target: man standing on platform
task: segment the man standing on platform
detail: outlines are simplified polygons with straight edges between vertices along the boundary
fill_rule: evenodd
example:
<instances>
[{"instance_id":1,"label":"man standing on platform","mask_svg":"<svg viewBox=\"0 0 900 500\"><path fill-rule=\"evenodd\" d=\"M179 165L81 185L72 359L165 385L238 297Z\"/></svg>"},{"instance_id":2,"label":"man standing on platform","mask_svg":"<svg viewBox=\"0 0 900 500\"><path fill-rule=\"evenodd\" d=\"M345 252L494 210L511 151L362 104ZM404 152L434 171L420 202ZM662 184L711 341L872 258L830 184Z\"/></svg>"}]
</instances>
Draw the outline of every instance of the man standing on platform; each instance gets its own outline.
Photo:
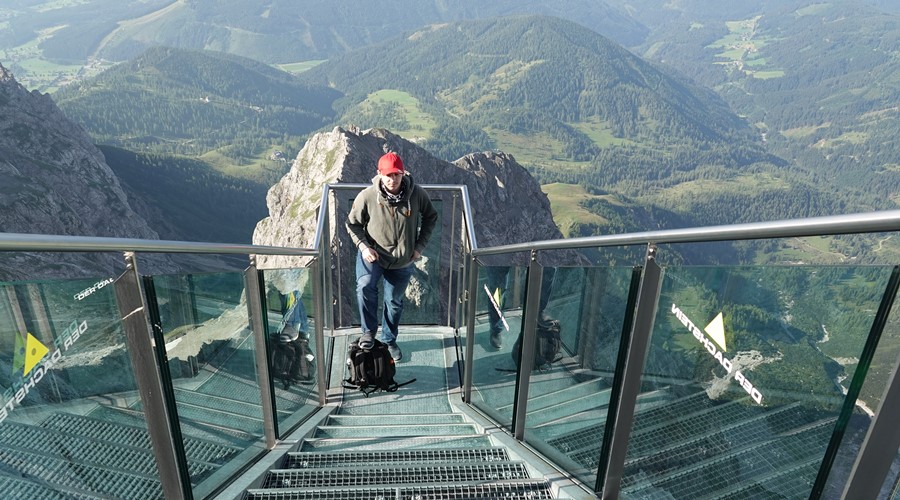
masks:
<instances>
[{"instance_id":1,"label":"man standing on platform","mask_svg":"<svg viewBox=\"0 0 900 500\"><path fill-rule=\"evenodd\" d=\"M414 269L413 262L420 258L437 222L438 214L425 190L414 183L412 176L405 170L400 156L390 151L378 160L377 173L371 185L359 193L353 203L346 225L352 240L359 251L356 265L357 297L363 334L359 345L370 343L377 328L377 309L378 283L384 278L384 296L381 341L387 345L393 359L399 361L403 355L397 344L398 328L403 307L403 298Z\"/></svg>"}]
</instances>

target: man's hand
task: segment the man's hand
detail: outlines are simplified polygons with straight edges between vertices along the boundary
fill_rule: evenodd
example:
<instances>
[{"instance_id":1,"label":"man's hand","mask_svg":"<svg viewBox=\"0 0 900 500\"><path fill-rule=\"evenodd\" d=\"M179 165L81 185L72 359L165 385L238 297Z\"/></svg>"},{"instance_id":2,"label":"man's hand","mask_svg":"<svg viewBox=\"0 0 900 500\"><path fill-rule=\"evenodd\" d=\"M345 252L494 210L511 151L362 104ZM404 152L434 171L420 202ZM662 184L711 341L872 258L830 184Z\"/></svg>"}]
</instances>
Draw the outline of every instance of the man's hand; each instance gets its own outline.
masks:
<instances>
[{"instance_id":1,"label":"man's hand","mask_svg":"<svg viewBox=\"0 0 900 500\"><path fill-rule=\"evenodd\" d=\"M420 252L416 250L414 250L412 257L412 261L418 261L421 256Z\"/></svg>"},{"instance_id":2,"label":"man's hand","mask_svg":"<svg viewBox=\"0 0 900 500\"><path fill-rule=\"evenodd\" d=\"M378 255L376 251L370 247L365 247L362 251L362 256L365 261L371 263L375 263L378 259Z\"/></svg>"}]
</instances>

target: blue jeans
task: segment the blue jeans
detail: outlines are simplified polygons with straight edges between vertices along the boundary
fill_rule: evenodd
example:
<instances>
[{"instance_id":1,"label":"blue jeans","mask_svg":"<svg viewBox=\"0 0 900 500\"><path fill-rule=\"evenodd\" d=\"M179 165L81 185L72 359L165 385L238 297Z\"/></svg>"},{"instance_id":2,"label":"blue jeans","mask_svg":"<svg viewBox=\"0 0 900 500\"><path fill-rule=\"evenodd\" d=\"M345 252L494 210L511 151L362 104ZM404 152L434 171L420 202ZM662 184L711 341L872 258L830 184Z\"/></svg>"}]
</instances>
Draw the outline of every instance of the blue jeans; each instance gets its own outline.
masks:
<instances>
[{"instance_id":1,"label":"blue jeans","mask_svg":"<svg viewBox=\"0 0 900 500\"><path fill-rule=\"evenodd\" d=\"M501 288L501 301L498 305L501 311L506 309L507 294L510 285L509 280L510 267L504 266L488 266L486 269L487 285L492 294L496 288ZM540 320L548 304L556 272L556 267L544 267L543 274L538 311ZM491 333L503 331L504 326L499 314L492 304L488 304L487 308Z\"/></svg>"},{"instance_id":2,"label":"blue jeans","mask_svg":"<svg viewBox=\"0 0 900 500\"><path fill-rule=\"evenodd\" d=\"M392 343L396 341L400 319L404 303L403 298L407 287L414 271L414 266L410 265L403 268L393 269L383 269L377 262L371 263L365 261L360 252L357 257L356 267L357 285L357 297L360 313L361 328L364 333L375 333L377 329L377 311L378 285L383 277L384 299L382 317L382 325L381 342Z\"/></svg>"}]
</instances>

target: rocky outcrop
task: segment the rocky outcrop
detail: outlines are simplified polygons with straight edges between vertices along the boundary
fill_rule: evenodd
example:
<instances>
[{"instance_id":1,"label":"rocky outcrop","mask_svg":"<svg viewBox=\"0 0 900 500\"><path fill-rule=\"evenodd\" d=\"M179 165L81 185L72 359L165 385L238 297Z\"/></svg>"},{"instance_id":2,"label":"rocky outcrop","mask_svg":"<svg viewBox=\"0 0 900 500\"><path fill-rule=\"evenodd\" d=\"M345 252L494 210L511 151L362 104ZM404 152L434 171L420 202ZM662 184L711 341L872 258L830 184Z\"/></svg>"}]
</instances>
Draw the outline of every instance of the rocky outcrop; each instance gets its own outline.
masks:
<instances>
[{"instance_id":1,"label":"rocky outcrop","mask_svg":"<svg viewBox=\"0 0 900 500\"><path fill-rule=\"evenodd\" d=\"M158 235L132 208L119 182L85 131L64 117L48 95L28 91L17 82L9 71L0 66L0 232L157 239ZM0 280L106 275L113 269L122 268L122 255L115 253L101 255L0 253ZM156 267L159 259L149 259Z\"/></svg>"},{"instance_id":2,"label":"rocky outcrop","mask_svg":"<svg viewBox=\"0 0 900 500\"><path fill-rule=\"evenodd\" d=\"M268 216L257 225L253 238L253 244L305 248L311 247L315 236L317 216L325 184L369 184L376 173L377 159L387 151L397 152L419 185L466 185L474 217L474 231L479 248L563 237L552 219L549 201L537 182L511 155L495 152L472 153L451 163L438 159L417 145L383 129L361 131L350 128L336 128L332 131L312 136L294 160L291 170L267 193ZM448 290L431 290L434 285L446 286L451 265L459 266L458 235L461 225L457 218L455 225L456 236L451 235L453 223L442 223L425 254L429 257L418 264L420 275L409 288L407 298L420 308L436 308L445 314L448 301L441 299ZM343 224L350 204L357 191L340 191L329 205L330 209L327 240L331 246L332 267L335 271L335 301L344 304L355 304L353 266L356 253ZM301 266L309 262L310 258L268 257L259 255L258 264L260 268L277 268ZM431 192L432 196L442 200L438 208L443 222L447 222L455 205L458 213L462 202L451 193ZM518 254L515 261L519 265L527 264L528 255ZM429 279L421 274L431 276L440 272L441 280ZM344 306L344 316L351 314Z\"/></svg>"}]
</instances>

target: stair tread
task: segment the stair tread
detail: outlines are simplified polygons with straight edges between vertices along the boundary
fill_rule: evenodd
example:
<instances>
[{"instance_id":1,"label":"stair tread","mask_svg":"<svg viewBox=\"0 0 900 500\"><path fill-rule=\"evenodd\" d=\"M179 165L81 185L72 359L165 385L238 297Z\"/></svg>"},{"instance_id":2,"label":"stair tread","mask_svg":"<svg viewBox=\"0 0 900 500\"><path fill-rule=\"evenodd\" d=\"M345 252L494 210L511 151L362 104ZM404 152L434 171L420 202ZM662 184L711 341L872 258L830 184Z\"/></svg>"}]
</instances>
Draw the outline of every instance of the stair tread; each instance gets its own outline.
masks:
<instances>
[{"instance_id":1,"label":"stair tread","mask_svg":"<svg viewBox=\"0 0 900 500\"><path fill-rule=\"evenodd\" d=\"M362 464L392 462L399 463L403 462L418 463L441 463L456 460L503 461L510 460L506 449L501 447L482 447L480 448L452 448L424 450L355 451L351 452L288 452L282 461L281 467L286 469L295 468L320 468L326 464L331 467L347 467Z\"/></svg>"},{"instance_id":2,"label":"stair tread","mask_svg":"<svg viewBox=\"0 0 900 500\"><path fill-rule=\"evenodd\" d=\"M331 426L325 425L317 427L314 437L401 437L424 436L449 436L453 435L460 436L477 435L480 431L473 423L453 423L451 424L411 424L400 426L347 426L341 425Z\"/></svg>"},{"instance_id":3,"label":"stair tread","mask_svg":"<svg viewBox=\"0 0 900 500\"><path fill-rule=\"evenodd\" d=\"M301 444L300 451L324 451L323 448L341 451L357 450L414 449L419 449L437 446L467 448L477 446L491 446L490 438L485 435L472 435L470 436L424 436L408 437L392 440L381 437L377 438L306 438Z\"/></svg>"},{"instance_id":4,"label":"stair tread","mask_svg":"<svg viewBox=\"0 0 900 500\"><path fill-rule=\"evenodd\" d=\"M485 482L462 482L451 484L422 484L348 488L336 487L260 489L246 489L244 500L272 498L287 500L326 499L330 498L343 499L355 498L364 499L380 497L392 498L398 495L405 498L412 497L457 499L476 498L496 498L513 499L520 498L532 500L552 499L549 482L543 479L526 479Z\"/></svg>"}]
</instances>

